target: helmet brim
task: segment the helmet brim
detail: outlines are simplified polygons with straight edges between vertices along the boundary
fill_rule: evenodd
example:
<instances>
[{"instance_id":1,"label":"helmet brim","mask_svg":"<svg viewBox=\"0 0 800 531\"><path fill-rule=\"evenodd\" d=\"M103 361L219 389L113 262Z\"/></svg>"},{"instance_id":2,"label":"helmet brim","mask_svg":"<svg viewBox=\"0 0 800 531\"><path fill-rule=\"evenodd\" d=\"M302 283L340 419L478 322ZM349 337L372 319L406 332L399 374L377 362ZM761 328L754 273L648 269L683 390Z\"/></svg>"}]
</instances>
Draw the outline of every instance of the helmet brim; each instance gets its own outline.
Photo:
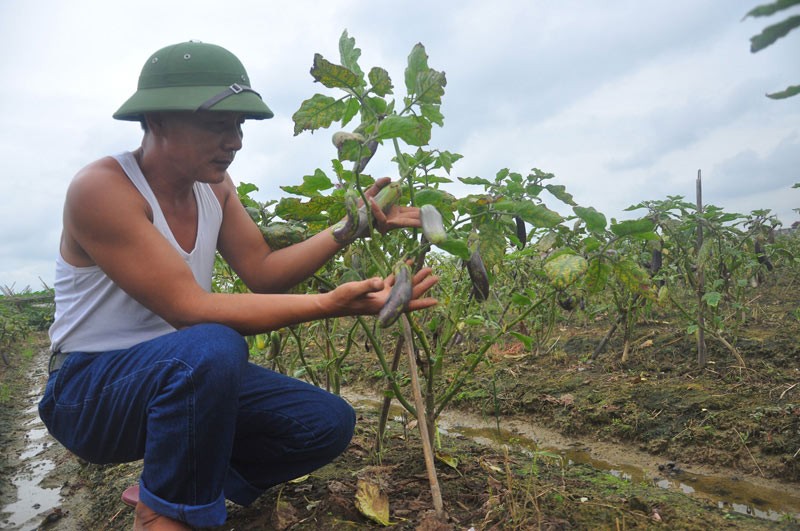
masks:
<instances>
[{"instance_id":1,"label":"helmet brim","mask_svg":"<svg viewBox=\"0 0 800 531\"><path fill-rule=\"evenodd\" d=\"M145 113L151 112L176 111L195 111L211 98L228 88L224 86L173 86L169 87L140 89L132 96L113 114L113 118L120 120L141 121ZM244 114L246 119L269 119L275 115L258 95L251 91L244 91L225 98L213 105L208 111L239 112Z\"/></svg>"}]
</instances>

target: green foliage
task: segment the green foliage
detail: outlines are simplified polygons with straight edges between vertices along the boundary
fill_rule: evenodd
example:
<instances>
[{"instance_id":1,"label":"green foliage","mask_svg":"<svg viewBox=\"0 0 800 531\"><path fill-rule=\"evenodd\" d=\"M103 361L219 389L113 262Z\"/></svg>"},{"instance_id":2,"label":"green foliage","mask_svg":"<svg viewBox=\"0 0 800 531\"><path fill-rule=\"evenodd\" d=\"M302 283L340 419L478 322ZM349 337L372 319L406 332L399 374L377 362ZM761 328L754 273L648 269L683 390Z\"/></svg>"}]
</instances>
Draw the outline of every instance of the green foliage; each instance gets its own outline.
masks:
<instances>
[{"instance_id":1,"label":"green foliage","mask_svg":"<svg viewBox=\"0 0 800 531\"><path fill-rule=\"evenodd\" d=\"M27 341L34 332L46 330L53 323L54 315L53 290L45 286L44 290L33 292L27 287L22 293L14 293L9 287L0 287L0 342L0 363L11 364L12 355L20 353L25 356L33 355Z\"/></svg>"},{"instance_id":2,"label":"green foliage","mask_svg":"<svg viewBox=\"0 0 800 531\"><path fill-rule=\"evenodd\" d=\"M425 390L427 417L432 422L450 402L463 394L477 367L487 362L488 349L507 340L519 342L531 356L550 351L555 325L571 319L608 319L614 331L619 325L627 346L639 317L671 307L684 317L683 329L698 330L697 309L709 312L708 332L735 335L737 322L748 312L745 296L751 277L765 271L758 257L784 261L800 272L799 250L767 242L757 254L755 239L767 236L777 223L766 210L745 217L709 205L701 214L680 196L633 205L628 211L646 209L644 216L626 220L611 220L591 206L580 205L554 175L535 167L525 174L502 167L492 176L450 176L462 155L432 146L434 127L445 124L441 108L446 86L445 74L431 67L424 46L416 44L408 56L399 95L388 70L373 66L366 76L359 64L361 51L345 30L340 39L337 63L315 54L310 74L328 93L318 93L303 101L294 116L295 134L329 128L352 130L334 132L336 153L328 170L317 168L296 185L281 187L290 196L264 205L250 198L254 185L240 185L240 197L272 248L291 244L337 223L346 214L346 199L360 196L375 181L366 170L373 156L384 156L396 164L402 191L398 204L433 205L441 215L446 235L433 247L415 230L392 231L357 240L294 291L300 293L328 290L344 282L390 273L392 265L405 258L432 266L441 280L432 293L441 303L436 307L409 316ZM413 415L416 410L406 397L408 377L391 368L387 355L397 347L397 324L382 330L372 318L326 320L279 331L277 347L263 337L250 338L254 353L274 368L337 391L347 372L346 358L355 348L373 352L392 394ZM489 287L488 296L477 297L467 265L476 250L481 256ZM237 292L247 289L220 260L214 288ZM706 288L700 301L696 296L698 267L706 271ZM456 180L468 188L459 198L443 188ZM695 236L701 228L706 236L705 246L695 250ZM559 214L565 207L575 215Z\"/></svg>"},{"instance_id":3,"label":"green foliage","mask_svg":"<svg viewBox=\"0 0 800 531\"><path fill-rule=\"evenodd\" d=\"M793 30L800 27L800 15L793 15L782 21L768 26L759 34L751 37L751 53L755 53L764 49L772 45L779 39L784 37ZM747 13L744 17L760 17L771 16L781 11L800 5L800 0L777 0L771 3L758 6ZM800 94L800 85L794 85L786 88L785 90L766 95L773 99L783 99L795 96Z\"/></svg>"}]
</instances>

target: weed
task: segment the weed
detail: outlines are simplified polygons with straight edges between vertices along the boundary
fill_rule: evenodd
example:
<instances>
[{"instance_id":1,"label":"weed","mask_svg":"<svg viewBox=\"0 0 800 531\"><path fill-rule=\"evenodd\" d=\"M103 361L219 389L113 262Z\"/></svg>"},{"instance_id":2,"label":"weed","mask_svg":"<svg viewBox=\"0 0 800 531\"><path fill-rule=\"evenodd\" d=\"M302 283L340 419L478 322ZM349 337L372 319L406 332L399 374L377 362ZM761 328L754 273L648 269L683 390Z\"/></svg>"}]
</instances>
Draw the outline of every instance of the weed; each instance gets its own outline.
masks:
<instances>
[{"instance_id":1,"label":"weed","mask_svg":"<svg viewBox=\"0 0 800 531\"><path fill-rule=\"evenodd\" d=\"M11 387L4 383L0 385L0 404L5 404L9 402L11 397Z\"/></svg>"}]
</instances>

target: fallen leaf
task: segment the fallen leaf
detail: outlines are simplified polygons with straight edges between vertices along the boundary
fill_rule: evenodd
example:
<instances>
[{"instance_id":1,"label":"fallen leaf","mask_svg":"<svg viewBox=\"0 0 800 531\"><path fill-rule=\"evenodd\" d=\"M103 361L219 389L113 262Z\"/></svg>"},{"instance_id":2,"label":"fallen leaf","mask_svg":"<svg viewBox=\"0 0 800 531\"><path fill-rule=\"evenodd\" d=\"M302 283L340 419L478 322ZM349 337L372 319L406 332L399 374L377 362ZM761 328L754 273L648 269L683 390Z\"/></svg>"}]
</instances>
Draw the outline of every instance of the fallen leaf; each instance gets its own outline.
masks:
<instances>
[{"instance_id":1,"label":"fallen leaf","mask_svg":"<svg viewBox=\"0 0 800 531\"><path fill-rule=\"evenodd\" d=\"M457 471L458 467L459 461L457 457L441 452L436 452L435 457L440 461Z\"/></svg>"},{"instance_id":2,"label":"fallen leaf","mask_svg":"<svg viewBox=\"0 0 800 531\"><path fill-rule=\"evenodd\" d=\"M289 528L298 522L299 520L296 509L288 502L280 498L276 502L275 510L272 515L272 525L277 530L284 530Z\"/></svg>"},{"instance_id":3,"label":"fallen leaf","mask_svg":"<svg viewBox=\"0 0 800 531\"><path fill-rule=\"evenodd\" d=\"M390 525L389 514L389 505L388 496L381 490L379 485L367 479L359 479L357 482L357 490L355 500L356 508L366 517L382 525L386 526Z\"/></svg>"}]
</instances>

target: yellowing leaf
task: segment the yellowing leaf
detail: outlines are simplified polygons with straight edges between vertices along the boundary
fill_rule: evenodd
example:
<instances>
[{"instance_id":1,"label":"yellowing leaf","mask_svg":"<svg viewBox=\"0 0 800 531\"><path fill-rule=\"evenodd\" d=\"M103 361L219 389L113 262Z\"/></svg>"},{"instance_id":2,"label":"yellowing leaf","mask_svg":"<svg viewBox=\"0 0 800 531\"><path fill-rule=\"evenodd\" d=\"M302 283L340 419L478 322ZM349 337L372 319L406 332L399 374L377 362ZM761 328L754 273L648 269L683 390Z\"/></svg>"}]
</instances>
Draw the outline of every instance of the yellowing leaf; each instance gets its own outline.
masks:
<instances>
[{"instance_id":1,"label":"yellowing leaf","mask_svg":"<svg viewBox=\"0 0 800 531\"><path fill-rule=\"evenodd\" d=\"M458 458L449 454L444 453L440 452L436 452L435 456L438 460L450 467L457 470L459 462Z\"/></svg>"},{"instance_id":2,"label":"yellowing leaf","mask_svg":"<svg viewBox=\"0 0 800 531\"><path fill-rule=\"evenodd\" d=\"M388 496L380 489L379 485L367 479L359 479L357 483L357 490L355 500L356 507L364 516L382 525L386 526L390 525L389 514L389 505Z\"/></svg>"},{"instance_id":3,"label":"yellowing leaf","mask_svg":"<svg viewBox=\"0 0 800 531\"><path fill-rule=\"evenodd\" d=\"M548 261L544 266L544 271L555 288L560 289L564 289L572 284L586 272L588 267L588 262L581 256L573 254L561 254L556 257Z\"/></svg>"}]
</instances>

